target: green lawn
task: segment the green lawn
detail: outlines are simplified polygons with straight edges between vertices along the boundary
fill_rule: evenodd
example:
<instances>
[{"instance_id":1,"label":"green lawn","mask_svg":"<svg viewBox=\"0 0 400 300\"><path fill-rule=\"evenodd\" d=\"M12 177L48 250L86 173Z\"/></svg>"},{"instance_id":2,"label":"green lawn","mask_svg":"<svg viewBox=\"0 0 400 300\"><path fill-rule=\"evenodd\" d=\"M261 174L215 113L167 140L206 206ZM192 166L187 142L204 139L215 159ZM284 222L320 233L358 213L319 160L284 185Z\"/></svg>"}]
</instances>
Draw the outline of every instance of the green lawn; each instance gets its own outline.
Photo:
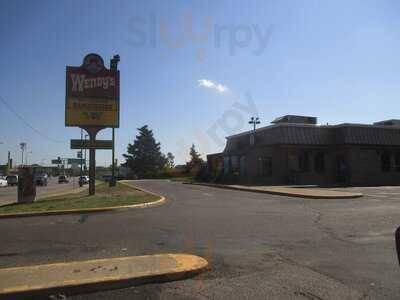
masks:
<instances>
[{"instance_id":1,"label":"green lawn","mask_svg":"<svg viewBox=\"0 0 400 300\"><path fill-rule=\"evenodd\" d=\"M0 214L8 214L28 212L45 212L59 210L108 207L137 204L159 200L158 197L137 190L124 184L118 183L116 187L110 187L105 182L96 186L96 195L92 196L88 196L88 190L73 194L67 194L39 200L33 203L25 204L20 204L16 203L0 207Z\"/></svg>"}]
</instances>

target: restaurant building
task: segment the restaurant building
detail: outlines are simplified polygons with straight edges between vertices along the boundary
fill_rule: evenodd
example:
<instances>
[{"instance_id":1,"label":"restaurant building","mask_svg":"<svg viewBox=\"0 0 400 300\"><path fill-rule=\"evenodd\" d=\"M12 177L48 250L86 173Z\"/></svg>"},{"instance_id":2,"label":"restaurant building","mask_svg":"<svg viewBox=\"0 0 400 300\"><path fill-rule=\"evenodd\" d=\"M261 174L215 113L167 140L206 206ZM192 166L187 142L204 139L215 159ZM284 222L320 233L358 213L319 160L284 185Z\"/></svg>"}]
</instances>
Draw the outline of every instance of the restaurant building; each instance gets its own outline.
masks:
<instances>
[{"instance_id":1,"label":"restaurant building","mask_svg":"<svg viewBox=\"0 0 400 300\"><path fill-rule=\"evenodd\" d=\"M227 137L226 146L222 153L207 155L209 172L227 178L235 178L239 181L269 184L309 184L330 185L334 184L353 185L396 185L400 183L400 120L390 120L369 124L356 124L346 123L335 125L317 125L317 117L287 115L274 120L271 125L251 131L241 133Z\"/></svg>"}]
</instances>

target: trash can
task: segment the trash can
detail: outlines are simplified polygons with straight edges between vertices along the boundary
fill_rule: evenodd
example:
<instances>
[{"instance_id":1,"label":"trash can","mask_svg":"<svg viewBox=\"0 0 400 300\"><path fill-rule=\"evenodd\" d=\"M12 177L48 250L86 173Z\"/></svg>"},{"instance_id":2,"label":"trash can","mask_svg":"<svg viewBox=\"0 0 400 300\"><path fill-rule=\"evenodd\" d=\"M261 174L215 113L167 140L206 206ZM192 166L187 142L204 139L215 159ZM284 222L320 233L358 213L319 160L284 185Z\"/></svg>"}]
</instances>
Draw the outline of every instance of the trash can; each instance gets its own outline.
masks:
<instances>
[{"instance_id":1,"label":"trash can","mask_svg":"<svg viewBox=\"0 0 400 300\"><path fill-rule=\"evenodd\" d=\"M19 169L18 184L18 203L31 203L35 201L36 193L36 186L34 180L35 176L34 171L34 169L29 167L23 167Z\"/></svg>"}]
</instances>

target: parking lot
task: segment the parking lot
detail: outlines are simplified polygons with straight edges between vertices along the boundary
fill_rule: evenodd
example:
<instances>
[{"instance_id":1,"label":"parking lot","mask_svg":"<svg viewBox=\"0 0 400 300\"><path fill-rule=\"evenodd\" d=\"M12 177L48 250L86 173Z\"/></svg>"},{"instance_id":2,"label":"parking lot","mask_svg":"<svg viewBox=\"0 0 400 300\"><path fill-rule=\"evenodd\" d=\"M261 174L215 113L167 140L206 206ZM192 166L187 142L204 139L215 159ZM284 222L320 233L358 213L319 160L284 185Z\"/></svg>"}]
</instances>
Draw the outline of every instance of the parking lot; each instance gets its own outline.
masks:
<instances>
[{"instance_id":1,"label":"parking lot","mask_svg":"<svg viewBox=\"0 0 400 300\"><path fill-rule=\"evenodd\" d=\"M210 262L210 269L200 276L184 281L150 285L77 296L68 299L263 299L399 299L400 291L398 281L400 273L394 243L394 231L400 224L399 187L352 188L344 189L364 192L365 197L353 199L307 199L213 188L209 187L182 184L163 180L132 181L131 184L165 196L167 201L164 205L150 209L121 211L88 215L67 215L25 218L22 226L21 219L0 219L0 234L2 238L0 253L2 267L6 267L123 256L165 253L189 253L205 257Z\"/></svg>"},{"instance_id":2,"label":"parking lot","mask_svg":"<svg viewBox=\"0 0 400 300\"><path fill-rule=\"evenodd\" d=\"M331 189L334 190L352 192L358 192L364 194L364 197L379 199L398 199L400 194L400 186L379 186L375 187L357 187L335 188Z\"/></svg>"},{"instance_id":3,"label":"parking lot","mask_svg":"<svg viewBox=\"0 0 400 300\"><path fill-rule=\"evenodd\" d=\"M37 197L39 198L45 196L59 193L70 190L75 190L79 188L78 177L73 177L69 178L69 183L65 183L61 184L58 183L58 177L48 177L48 186L37 186ZM17 201L17 186L9 186L0 188L0 205L3 205L15 202Z\"/></svg>"}]
</instances>

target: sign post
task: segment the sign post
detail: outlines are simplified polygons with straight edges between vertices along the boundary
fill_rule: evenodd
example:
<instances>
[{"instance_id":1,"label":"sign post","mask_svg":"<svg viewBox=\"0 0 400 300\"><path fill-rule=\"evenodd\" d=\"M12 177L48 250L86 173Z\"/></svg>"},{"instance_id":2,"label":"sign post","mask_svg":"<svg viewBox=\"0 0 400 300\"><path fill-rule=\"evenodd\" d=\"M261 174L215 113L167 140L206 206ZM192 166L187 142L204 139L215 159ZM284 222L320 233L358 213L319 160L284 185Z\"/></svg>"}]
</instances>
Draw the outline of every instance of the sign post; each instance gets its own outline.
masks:
<instances>
[{"instance_id":1,"label":"sign post","mask_svg":"<svg viewBox=\"0 0 400 300\"><path fill-rule=\"evenodd\" d=\"M89 195L95 195L95 171L96 165L95 154L96 144L96 136L99 131L105 128L112 128L114 129L119 127L119 73L117 66L120 57L116 55L111 61L111 66L108 70L104 65L104 61L100 55L91 53L84 58L82 66L77 67L67 66L66 71L66 96L65 119L65 126L79 127L87 131L89 138L89 145L85 145L87 141L80 140L81 142L78 149L89 149ZM73 141L76 145L76 140L72 140L70 148L74 149Z\"/></svg>"}]
</instances>

